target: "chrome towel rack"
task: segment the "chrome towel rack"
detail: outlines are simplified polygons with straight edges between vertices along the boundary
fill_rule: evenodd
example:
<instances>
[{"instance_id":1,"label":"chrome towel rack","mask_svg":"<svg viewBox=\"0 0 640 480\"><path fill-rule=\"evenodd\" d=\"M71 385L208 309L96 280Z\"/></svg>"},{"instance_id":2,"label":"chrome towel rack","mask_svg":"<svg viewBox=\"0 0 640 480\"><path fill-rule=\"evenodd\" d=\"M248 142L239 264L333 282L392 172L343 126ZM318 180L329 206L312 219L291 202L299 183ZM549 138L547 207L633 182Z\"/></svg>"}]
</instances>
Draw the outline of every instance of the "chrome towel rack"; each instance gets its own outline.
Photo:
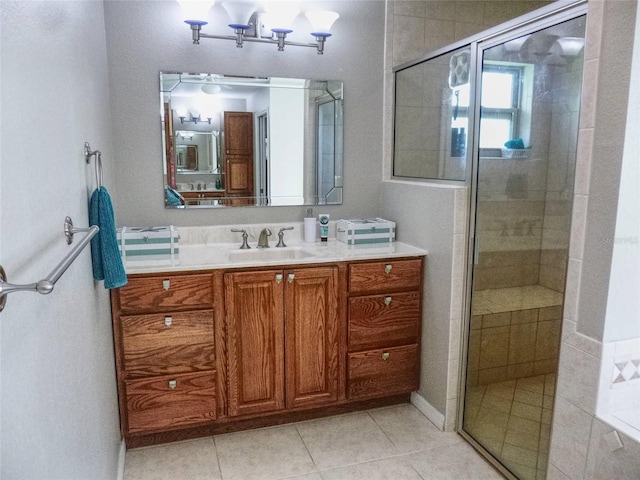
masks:
<instances>
[{"instance_id":1,"label":"chrome towel rack","mask_svg":"<svg viewBox=\"0 0 640 480\"><path fill-rule=\"evenodd\" d=\"M64 233L68 244L73 243L74 234L83 232L87 232L87 235L81 239L71 252L65 256L63 260L54 268L48 276L37 282L29 284L12 284L7 282L7 277L5 271L0 264L0 312L5 308L8 293L20 291L33 291L42 294L49 294L58 280L64 273L90 241L99 232L99 227L94 225L86 228L78 228L73 226L72 218L66 216L64 223Z\"/></svg>"}]
</instances>

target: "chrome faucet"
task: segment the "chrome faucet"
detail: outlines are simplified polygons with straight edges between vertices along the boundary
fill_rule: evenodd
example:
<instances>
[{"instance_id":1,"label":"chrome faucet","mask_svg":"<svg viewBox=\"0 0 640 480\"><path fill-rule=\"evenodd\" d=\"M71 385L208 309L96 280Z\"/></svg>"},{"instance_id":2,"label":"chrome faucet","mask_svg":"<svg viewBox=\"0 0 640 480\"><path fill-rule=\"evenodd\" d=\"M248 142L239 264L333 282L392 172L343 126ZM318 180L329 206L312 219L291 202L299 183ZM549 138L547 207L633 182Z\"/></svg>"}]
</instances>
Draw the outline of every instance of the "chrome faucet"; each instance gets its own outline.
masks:
<instances>
[{"instance_id":1,"label":"chrome faucet","mask_svg":"<svg viewBox=\"0 0 640 480\"><path fill-rule=\"evenodd\" d=\"M272 235L272 231L268 228L264 228L261 232L259 238L257 248L269 248L268 237Z\"/></svg>"}]
</instances>

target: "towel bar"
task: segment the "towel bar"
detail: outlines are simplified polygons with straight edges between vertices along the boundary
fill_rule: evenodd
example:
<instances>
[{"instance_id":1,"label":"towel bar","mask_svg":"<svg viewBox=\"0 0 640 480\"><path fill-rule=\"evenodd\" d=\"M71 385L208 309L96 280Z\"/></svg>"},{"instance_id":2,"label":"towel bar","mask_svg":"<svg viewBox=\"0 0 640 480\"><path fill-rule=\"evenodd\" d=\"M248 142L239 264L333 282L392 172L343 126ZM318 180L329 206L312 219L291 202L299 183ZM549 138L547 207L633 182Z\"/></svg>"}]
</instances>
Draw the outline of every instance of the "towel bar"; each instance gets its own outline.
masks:
<instances>
[{"instance_id":1,"label":"towel bar","mask_svg":"<svg viewBox=\"0 0 640 480\"><path fill-rule=\"evenodd\" d=\"M64 258L51 272L48 276L37 282L29 284L12 284L7 282L7 277L5 272L0 264L0 312L5 308L7 294L19 291L33 291L42 294L49 294L53 289L55 284L99 230L99 227L94 225L86 228L78 228L74 227L71 218L67 216L64 223L64 231L68 244L72 244L74 233L87 232L87 235L81 239L74 249L68 254Z\"/></svg>"}]
</instances>

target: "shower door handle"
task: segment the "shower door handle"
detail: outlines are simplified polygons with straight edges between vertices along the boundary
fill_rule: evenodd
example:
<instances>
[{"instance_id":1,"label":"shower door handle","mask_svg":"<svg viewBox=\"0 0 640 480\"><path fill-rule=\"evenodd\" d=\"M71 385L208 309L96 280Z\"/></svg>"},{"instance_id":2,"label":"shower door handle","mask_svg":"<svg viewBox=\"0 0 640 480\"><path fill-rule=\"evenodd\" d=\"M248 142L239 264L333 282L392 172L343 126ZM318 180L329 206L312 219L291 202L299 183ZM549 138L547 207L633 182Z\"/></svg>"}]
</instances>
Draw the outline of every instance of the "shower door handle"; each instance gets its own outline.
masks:
<instances>
[{"instance_id":1,"label":"shower door handle","mask_svg":"<svg viewBox=\"0 0 640 480\"><path fill-rule=\"evenodd\" d=\"M478 264L479 252L479 237L476 235L474 238L474 250L473 254L474 258L474 265L476 265Z\"/></svg>"}]
</instances>

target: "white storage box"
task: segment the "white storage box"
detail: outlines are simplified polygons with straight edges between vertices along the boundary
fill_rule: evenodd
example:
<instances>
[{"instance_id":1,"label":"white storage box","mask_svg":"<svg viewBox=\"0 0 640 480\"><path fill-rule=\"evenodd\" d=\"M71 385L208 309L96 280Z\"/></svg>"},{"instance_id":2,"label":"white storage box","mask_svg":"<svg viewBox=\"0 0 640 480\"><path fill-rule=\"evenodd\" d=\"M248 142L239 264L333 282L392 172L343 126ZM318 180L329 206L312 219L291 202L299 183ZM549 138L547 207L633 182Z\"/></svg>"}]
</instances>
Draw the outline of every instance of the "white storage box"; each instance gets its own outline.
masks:
<instances>
[{"instance_id":1,"label":"white storage box","mask_svg":"<svg viewBox=\"0 0 640 480\"><path fill-rule=\"evenodd\" d=\"M172 226L148 227L123 227L117 230L117 239L120 252L124 261L159 260L176 260L179 253L179 236L177 228Z\"/></svg>"},{"instance_id":2,"label":"white storage box","mask_svg":"<svg viewBox=\"0 0 640 480\"><path fill-rule=\"evenodd\" d=\"M390 221L379 218L372 218L368 219L361 219L339 220L336 226L336 237L338 241L351 245L392 243L395 239L395 232L396 228L395 223Z\"/></svg>"}]
</instances>

